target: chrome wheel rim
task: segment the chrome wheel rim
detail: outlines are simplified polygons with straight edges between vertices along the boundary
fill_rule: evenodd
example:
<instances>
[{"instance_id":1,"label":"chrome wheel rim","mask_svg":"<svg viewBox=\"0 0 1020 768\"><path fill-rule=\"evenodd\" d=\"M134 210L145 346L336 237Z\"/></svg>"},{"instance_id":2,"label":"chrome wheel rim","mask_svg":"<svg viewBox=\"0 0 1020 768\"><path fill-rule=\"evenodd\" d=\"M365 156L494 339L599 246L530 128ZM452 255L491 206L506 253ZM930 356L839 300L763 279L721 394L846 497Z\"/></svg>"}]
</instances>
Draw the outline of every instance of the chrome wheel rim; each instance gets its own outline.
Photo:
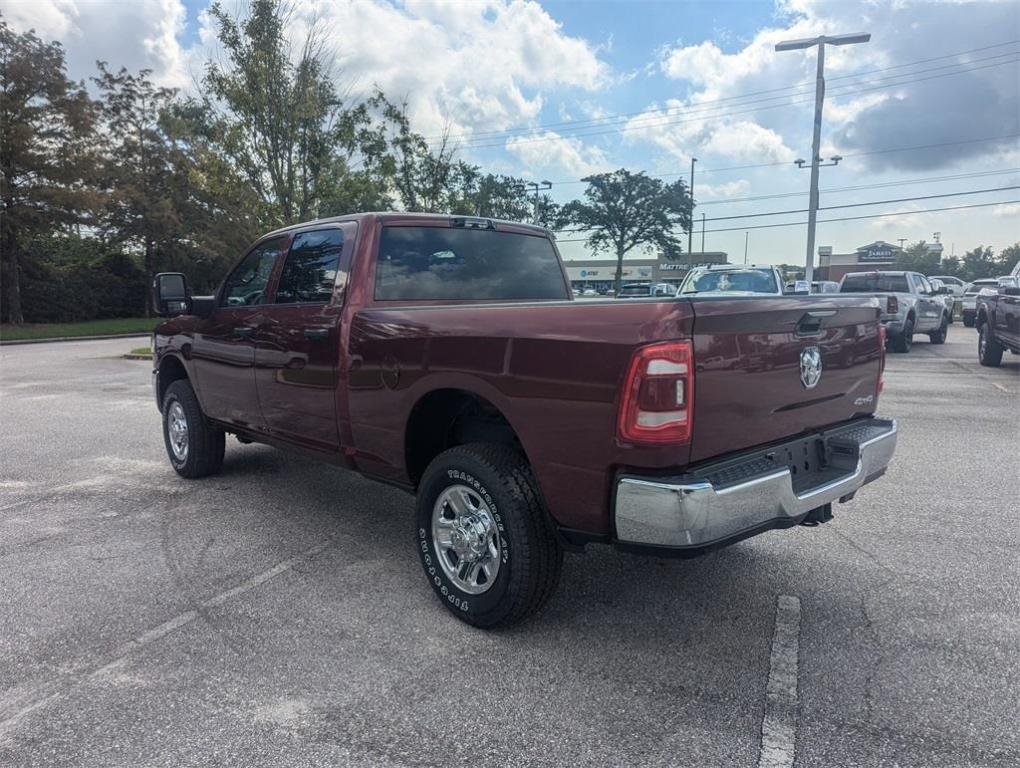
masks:
<instances>
[{"instance_id":1,"label":"chrome wheel rim","mask_svg":"<svg viewBox=\"0 0 1020 768\"><path fill-rule=\"evenodd\" d=\"M168 410L167 417L167 432L169 444L174 458L180 461L186 461L188 453L188 426L186 414L180 402L174 401Z\"/></svg>"},{"instance_id":2,"label":"chrome wheel rim","mask_svg":"<svg viewBox=\"0 0 1020 768\"><path fill-rule=\"evenodd\" d=\"M466 593L476 595L486 592L495 582L501 563L502 547L493 514L483 498L467 486L454 485L444 489L435 502L432 518L432 538L439 562L446 576L457 588Z\"/></svg>"}]
</instances>

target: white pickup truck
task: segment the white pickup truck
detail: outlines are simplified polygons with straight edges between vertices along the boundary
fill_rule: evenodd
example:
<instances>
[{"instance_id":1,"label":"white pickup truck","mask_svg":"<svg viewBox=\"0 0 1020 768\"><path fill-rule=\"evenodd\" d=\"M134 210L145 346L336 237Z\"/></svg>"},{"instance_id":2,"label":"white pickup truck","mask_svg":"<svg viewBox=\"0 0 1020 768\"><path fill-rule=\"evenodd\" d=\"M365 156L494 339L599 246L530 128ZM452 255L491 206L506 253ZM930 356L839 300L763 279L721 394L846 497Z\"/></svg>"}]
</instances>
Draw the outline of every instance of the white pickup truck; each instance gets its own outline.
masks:
<instances>
[{"instance_id":1,"label":"white pickup truck","mask_svg":"<svg viewBox=\"0 0 1020 768\"><path fill-rule=\"evenodd\" d=\"M850 273L844 276L840 284L840 293L873 296L878 299L882 308L880 322L885 329L888 347L895 352L905 353L910 351L914 334L919 333L927 334L934 345L945 343L950 317L944 297L935 290L923 274L907 271L873 271Z\"/></svg>"}]
</instances>

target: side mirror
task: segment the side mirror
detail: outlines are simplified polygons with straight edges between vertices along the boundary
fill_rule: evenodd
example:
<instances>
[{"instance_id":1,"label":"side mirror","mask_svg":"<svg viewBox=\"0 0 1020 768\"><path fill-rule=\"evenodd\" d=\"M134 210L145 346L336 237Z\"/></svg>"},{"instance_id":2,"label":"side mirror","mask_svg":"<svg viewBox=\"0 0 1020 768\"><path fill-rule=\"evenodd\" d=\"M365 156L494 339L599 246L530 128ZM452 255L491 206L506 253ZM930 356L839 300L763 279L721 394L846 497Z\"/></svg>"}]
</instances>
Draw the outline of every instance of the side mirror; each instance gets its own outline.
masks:
<instances>
[{"instance_id":1,"label":"side mirror","mask_svg":"<svg viewBox=\"0 0 1020 768\"><path fill-rule=\"evenodd\" d=\"M191 298L188 290L185 276L181 273L160 273L155 276L153 287L153 294L154 306L158 315L166 317L188 314L191 310Z\"/></svg>"}]
</instances>

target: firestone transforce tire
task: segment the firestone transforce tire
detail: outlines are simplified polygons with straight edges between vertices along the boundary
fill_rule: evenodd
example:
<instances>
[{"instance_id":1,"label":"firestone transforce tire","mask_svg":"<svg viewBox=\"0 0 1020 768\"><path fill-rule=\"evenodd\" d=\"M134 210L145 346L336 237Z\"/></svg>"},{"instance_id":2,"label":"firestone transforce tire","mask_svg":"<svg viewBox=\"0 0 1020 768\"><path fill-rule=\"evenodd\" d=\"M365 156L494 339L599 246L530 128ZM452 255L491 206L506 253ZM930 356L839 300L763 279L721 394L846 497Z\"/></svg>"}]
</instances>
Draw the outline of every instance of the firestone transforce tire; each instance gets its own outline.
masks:
<instances>
[{"instance_id":1,"label":"firestone transforce tire","mask_svg":"<svg viewBox=\"0 0 1020 768\"><path fill-rule=\"evenodd\" d=\"M166 451L171 464L178 474L189 479L200 478L218 473L222 466L225 448L225 433L210 423L203 414L194 391L187 380L176 380L169 385L163 399L163 432Z\"/></svg>"},{"instance_id":2,"label":"firestone transforce tire","mask_svg":"<svg viewBox=\"0 0 1020 768\"><path fill-rule=\"evenodd\" d=\"M948 320L944 314L939 327L936 331L929 333L930 342L935 345L940 345L945 343L948 331Z\"/></svg>"},{"instance_id":3,"label":"firestone transforce tire","mask_svg":"<svg viewBox=\"0 0 1020 768\"><path fill-rule=\"evenodd\" d=\"M427 579L444 605L459 619L479 628L504 627L523 620L540 610L556 589L562 565L562 552L552 523L543 506L530 468L520 453L505 445L475 443L452 448L438 455L425 470L417 495L417 548Z\"/></svg>"},{"instance_id":4,"label":"firestone transforce tire","mask_svg":"<svg viewBox=\"0 0 1020 768\"><path fill-rule=\"evenodd\" d=\"M894 352L901 353L909 353L912 346L914 327L914 321L913 317L908 317L905 322L902 333L890 339L890 347Z\"/></svg>"},{"instance_id":5,"label":"firestone transforce tire","mask_svg":"<svg viewBox=\"0 0 1020 768\"><path fill-rule=\"evenodd\" d=\"M990 331L989 324L986 320L979 327L978 355L980 364L984 366L993 367L997 367L1001 364L1004 348L995 340Z\"/></svg>"}]
</instances>

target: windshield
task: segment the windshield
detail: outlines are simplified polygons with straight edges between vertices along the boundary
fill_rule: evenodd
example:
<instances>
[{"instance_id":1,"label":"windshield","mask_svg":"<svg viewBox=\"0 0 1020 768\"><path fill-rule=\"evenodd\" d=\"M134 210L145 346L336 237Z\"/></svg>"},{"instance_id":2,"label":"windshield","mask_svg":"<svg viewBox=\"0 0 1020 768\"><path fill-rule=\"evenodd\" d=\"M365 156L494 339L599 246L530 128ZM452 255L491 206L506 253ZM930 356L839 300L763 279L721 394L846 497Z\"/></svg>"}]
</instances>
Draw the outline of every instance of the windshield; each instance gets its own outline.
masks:
<instances>
[{"instance_id":1,"label":"windshield","mask_svg":"<svg viewBox=\"0 0 1020 768\"><path fill-rule=\"evenodd\" d=\"M909 292L906 276L901 274L875 273L856 275L848 275L844 277L839 292Z\"/></svg>"},{"instance_id":2,"label":"windshield","mask_svg":"<svg viewBox=\"0 0 1020 768\"><path fill-rule=\"evenodd\" d=\"M995 287L995 283L991 282L987 282L985 283L975 283L969 286L965 291L965 295L976 295L983 289L991 288Z\"/></svg>"},{"instance_id":3,"label":"windshield","mask_svg":"<svg viewBox=\"0 0 1020 768\"><path fill-rule=\"evenodd\" d=\"M776 294L780 292L772 270L765 268L751 268L747 269L721 270L695 270L685 280L680 292L685 295L710 292L746 292Z\"/></svg>"}]
</instances>

